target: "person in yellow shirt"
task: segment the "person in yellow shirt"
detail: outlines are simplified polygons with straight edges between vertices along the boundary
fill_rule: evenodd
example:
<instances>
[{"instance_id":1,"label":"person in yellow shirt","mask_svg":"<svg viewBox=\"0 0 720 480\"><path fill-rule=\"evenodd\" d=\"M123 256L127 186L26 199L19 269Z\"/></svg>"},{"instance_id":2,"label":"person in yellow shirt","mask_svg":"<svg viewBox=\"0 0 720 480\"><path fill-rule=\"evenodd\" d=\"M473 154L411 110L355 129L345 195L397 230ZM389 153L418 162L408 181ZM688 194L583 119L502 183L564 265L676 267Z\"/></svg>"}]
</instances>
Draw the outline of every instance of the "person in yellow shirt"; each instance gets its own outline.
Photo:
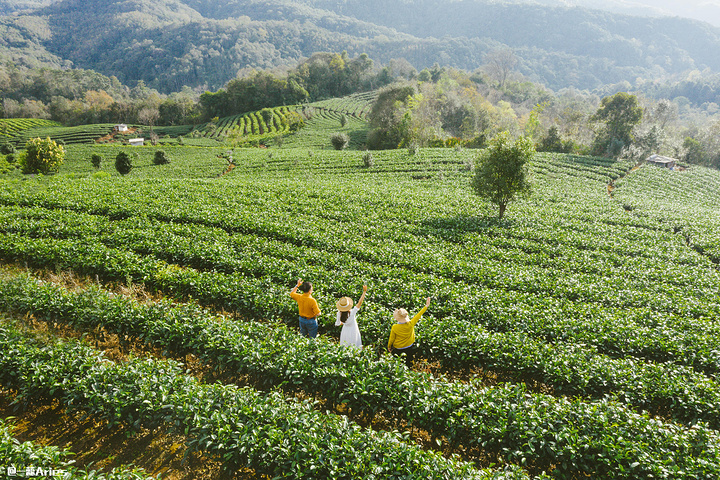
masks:
<instances>
[{"instance_id":1,"label":"person in yellow shirt","mask_svg":"<svg viewBox=\"0 0 720 480\"><path fill-rule=\"evenodd\" d=\"M408 313L404 308L396 309L393 314L396 324L392 326L388 346L388 352L397 355L404 354L406 365L411 368L416 348L415 341L415 333L414 328L429 306L431 298L427 297L425 305L410 321Z\"/></svg>"},{"instance_id":2,"label":"person in yellow shirt","mask_svg":"<svg viewBox=\"0 0 720 480\"><path fill-rule=\"evenodd\" d=\"M291 290L290 295L298 304L299 314L299 325L301 335L311 338L316 338L318 330L317 316L321 313L316 300L312 297L313 289L311 282L303 282L302 279L298 279L296 286ZM303 293L297 293L298 289Z\"/></svg>"}]
</instances>

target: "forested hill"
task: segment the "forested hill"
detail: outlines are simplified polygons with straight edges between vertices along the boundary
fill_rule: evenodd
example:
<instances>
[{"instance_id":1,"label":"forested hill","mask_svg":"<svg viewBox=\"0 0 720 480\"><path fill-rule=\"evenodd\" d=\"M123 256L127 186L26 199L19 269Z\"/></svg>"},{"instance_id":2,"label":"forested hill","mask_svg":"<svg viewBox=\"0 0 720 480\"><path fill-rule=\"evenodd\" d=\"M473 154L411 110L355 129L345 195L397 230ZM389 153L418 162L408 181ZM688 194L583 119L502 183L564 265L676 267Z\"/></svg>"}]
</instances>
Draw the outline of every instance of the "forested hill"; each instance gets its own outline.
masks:
<instances>
[{"instance_id":1,"label":"forested hill","mask_svg":"<svg viewBox=\"0 0 720 480\"><path fill-rule=\"evenodd\" d=\"M489 38L519 49L536 48L550 52L609 59L621 65L634 66L649 66L654 62L671 69L694 62L696 67L707 66L713 69L720 69L720 55L707 49L709 44L717 45L720 40L720 29L699 21L674 17L643 18L578 7L570 8L528 4L492 2L473 0L448 1L444 0L344 0L303 0L309 4L380 25L384 25L421 38L451 36L473 38Z\"/></svg>"},{"instance_id":2,"label":"forested hill","mask_svg":"<svg viewBox=\"0 0 720 480\"><path fill-rule=\"evenodd\" d=\"M417 70L436 64L473 70L484 64L485 54L503 44L511 47L519 61L517 69L529 78L555 89L572 86L584 89L643 78L652 80L694 69L720 72L720 30L705 23L677 18L641 18L581 8L563 8L484 1L396 0L65 0L0 0L0 51L0 60L11 60L19 65L86 68L113 76L130 85L139 80L164 92L179 90L184 85L217 89L246 67L263 69L294 64L318 51L347 51L352 57L364 52L382 64L394 58L406 58ZM28 13L19 9L38 6Z\"/></svg>"},{"instance_id":3,"label":"forested hill","mask_svg":"<svg viewBox=\"0 0 720 480\"><path fill-rule=\"evenodd\" d=\"M0 15L8 15L17 12L40 7L46 6L58 0L0 0Z\"/></svg>"}]
</instances>

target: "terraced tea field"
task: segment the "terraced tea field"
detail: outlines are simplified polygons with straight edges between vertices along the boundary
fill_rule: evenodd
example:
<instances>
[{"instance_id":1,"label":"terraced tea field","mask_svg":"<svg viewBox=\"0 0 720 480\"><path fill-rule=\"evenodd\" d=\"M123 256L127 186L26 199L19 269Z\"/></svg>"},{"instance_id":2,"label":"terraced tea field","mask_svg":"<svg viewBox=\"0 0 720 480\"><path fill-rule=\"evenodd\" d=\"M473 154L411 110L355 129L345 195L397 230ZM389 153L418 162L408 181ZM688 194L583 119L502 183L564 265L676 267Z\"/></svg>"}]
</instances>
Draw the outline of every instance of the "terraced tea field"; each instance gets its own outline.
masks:
<instances>
[{"instance_id":1,"label":"terraced tea field","mask_svg":"<svg viewBox=\"0 0 720 480\"><path fill-rule=\"evenodd\" d=\"M221 148L169 147L170 165L153 166L151 148L140 149L131 174L121 178L106 159L97 173L88 160L93 152L112 159L120 147L69 145L67 161L57 176L20 180L11 176L0 181L0 257L7 267L0 277L0 306L7 316L1 329L0 380L6 392L32 407L51 401L110 425L181 436L190 452L199 453L248 478L627 478L717 478L720 474L720 365L719 172L697 167L677 172L588 157L539 154L533 162L534 194L509 206L506 220L498 224L494 209L470 193L468 168L476 152L450 149L374 152L374 167L364 168L361 152L299 148L236 149L234 168L226 173ZM428 295L433 301L417 329L419 352L413 370L384 352L396 306L417 312ZM57 342L37 330L40 323L61 332L100 332L117 337L121 349L145 344L162 355L108 361L91 343ZM345 294L357 299L364 283L370 288L358 318L365 348L358 351L338 346L334 302ZM311 342L296 333L297 308L288 293L298 277L312 281L321 310L319 340ZM176 362L202 365L202 376ZM67 274L84 280L68 285Z\"/></svg>"},{"instance_id":2,"label":"terraced tea field","mask_svg":"<svg viewBox=\"0 0 720 480\"><path fill-rule=\"evenodd\" d=\"M350 138L349 148L360 149L365 142L368 126L365 118L378 92L369 92L336 99L331 99L300 106L284 106L222 118L217 121L196 126L191 125L150 127L134 126L142 132L116 136L112 136L114 124L100 124L65 127L55 122L32 119L0 119L0 143L8 142L21 149L29 139L38 137L43 138L47 137L65 144L89 144L100 143L121 144L130 138L149 135L151 130L160 137L160 145L181 145L214 147L227 143L228 136L235 137L235 142L241 146L276 145L280 142L289 148L331 149L330 136L338 131L348 134ZM292 114L303 120L306 125L297 132L291 131Z\"/></svg>"}]
</instances>

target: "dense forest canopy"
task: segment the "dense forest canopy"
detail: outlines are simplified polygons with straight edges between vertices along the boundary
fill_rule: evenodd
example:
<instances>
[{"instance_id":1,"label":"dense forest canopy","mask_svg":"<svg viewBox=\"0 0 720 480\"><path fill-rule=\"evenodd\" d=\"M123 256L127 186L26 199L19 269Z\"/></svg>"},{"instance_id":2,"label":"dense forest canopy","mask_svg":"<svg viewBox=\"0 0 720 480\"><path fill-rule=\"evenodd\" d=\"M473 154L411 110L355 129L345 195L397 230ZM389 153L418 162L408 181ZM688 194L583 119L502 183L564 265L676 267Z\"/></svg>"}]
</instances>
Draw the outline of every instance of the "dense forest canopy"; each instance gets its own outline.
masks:
<instances>
[{"instance_id":1,"label":"dense forest canopy","mask_svg":"<svg viewBox=\"0 0 720 480\"><path fill-rule=\"evenodd\" d=\"M720 72L720 29L701 22L678 18L642 18L588 9L511 4L487 1L391 0L302 0L160 0L2 1L0 10L0 60L12 60L17 66L92 69L131 85L140 80L161 92L170 93L186 86L215 90L222 87L244 68L266 69L291 66L319 51L346 52L352 57L365 53L383 65L394 59L404 59L418 70L437 64L472 71L484 64L486 54L503 45L511 48L518 59L517 70L527 78L554 90L564 88L595 89L607 84L669 78L692 70ZM20 8L39 7L29 12L17 13Z\"/></svg>"}]
</instances>

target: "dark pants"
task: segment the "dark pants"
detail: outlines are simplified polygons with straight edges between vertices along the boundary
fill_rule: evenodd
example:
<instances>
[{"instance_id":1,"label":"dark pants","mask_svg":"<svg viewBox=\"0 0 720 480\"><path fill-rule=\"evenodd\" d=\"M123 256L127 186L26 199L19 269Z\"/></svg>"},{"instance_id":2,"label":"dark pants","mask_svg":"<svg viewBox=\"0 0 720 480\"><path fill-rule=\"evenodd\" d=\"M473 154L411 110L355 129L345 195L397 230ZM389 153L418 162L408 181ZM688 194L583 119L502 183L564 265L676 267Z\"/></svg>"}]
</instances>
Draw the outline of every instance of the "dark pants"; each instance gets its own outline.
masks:
<instances>
[{"instance_id":1,"label":"dark pants","mask_svg":"<svg viewBox=\"0 0 720 480\"><path fill-rule=\"evenodd\" d=\"M318 324L316 318L307 318L299 315L299 322L300 332L302 336L312 338L316 338L318 330Z\"/></svg>"},{"instance_id":2,"label":"dark pants","mask_svg":"<svg viewBox=\"0 0 720 480\"><path fill-rule=\"evenodd\" d=\"M405 359L405 363L408 368L412 368L412 363L414 359L415 353L417 349L414 343L409 346L402 349L393 348L392 354L397 356L404 355Z\"/></svg>"}]
</instances>

